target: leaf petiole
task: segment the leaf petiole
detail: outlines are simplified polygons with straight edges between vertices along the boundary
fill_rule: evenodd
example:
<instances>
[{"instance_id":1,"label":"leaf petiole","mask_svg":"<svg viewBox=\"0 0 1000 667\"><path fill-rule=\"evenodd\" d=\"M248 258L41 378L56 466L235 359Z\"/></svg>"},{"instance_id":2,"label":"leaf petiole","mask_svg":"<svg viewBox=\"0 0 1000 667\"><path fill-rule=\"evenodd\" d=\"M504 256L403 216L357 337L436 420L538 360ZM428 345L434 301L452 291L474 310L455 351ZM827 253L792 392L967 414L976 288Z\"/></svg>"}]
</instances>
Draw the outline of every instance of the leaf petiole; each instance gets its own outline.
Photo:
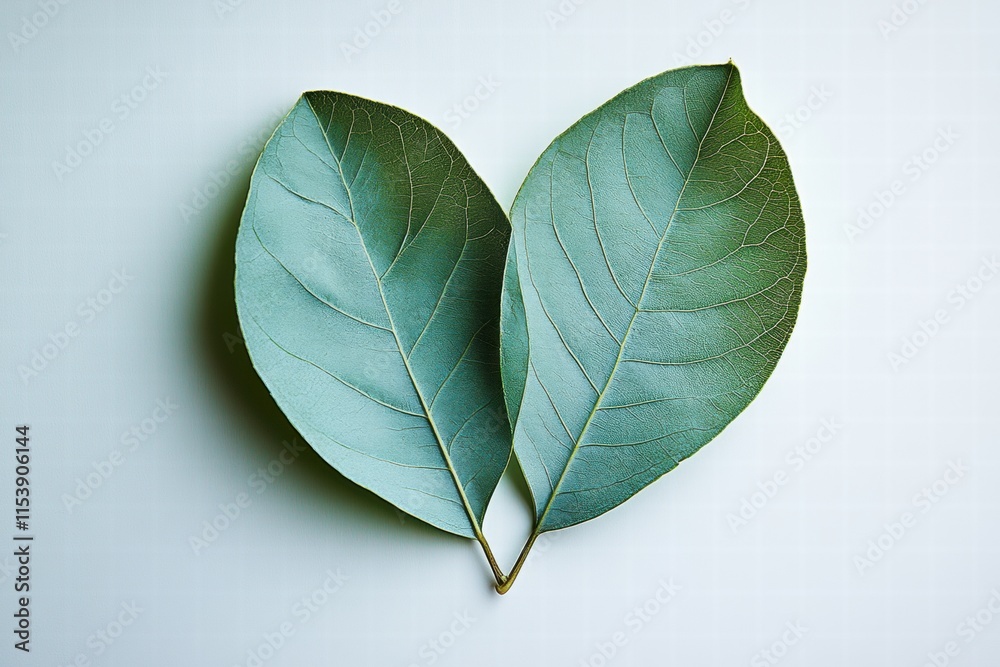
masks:
<instances>
[{"instance_id":1,"label":"leaf petiole","mask_svg":"<svg viewBox=\"0 0 1000 667\"><path fill-rule=\"evenodd\" d=\"M509 575L503 577L503 581L498 580L496 590L499 594L503 595L510 589L527 558L529 552L540 533L534 531L525 544L520 553Z\"/></svg>"},{"instance_id":2,"label":"leaf petiole","mask_svg":"<svg viewBox=\"0 0 1000 667\"><path fill-rule=\"evenodd\" d=\"M480 530L476 529L476 538L482 548L496 580L497 590L506 583L507 578L499 566L485 537Z\"/></svg>"}]
</instances>

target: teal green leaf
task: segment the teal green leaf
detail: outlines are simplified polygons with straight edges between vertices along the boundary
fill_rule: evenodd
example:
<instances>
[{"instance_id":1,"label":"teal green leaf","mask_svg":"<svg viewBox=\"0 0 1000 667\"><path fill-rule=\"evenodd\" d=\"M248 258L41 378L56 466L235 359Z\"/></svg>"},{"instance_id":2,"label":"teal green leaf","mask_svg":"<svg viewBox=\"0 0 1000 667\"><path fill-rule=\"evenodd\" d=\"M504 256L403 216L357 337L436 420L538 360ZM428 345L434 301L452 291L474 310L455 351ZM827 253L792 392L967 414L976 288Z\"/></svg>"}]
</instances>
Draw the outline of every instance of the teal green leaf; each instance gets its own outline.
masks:
<instances>
[{"instance_id":1,"label":"teal green leaf","mask_svg":"<svg viewBox=\"0 0 1000 667\"><path fill-rule=\"evenodd\" d=\"M516 262L514 245L510 244L508 248L501 305L501 320L505 333L500 342L502 376L507 411L512 431L515 426L526 383L528 368L528 341L525 315Z\"/></svg>"},{"instance_id":2,"label":"teal green leaf","mask_svg":"<svg viewBox=\"0 0 1000 667\"><path fill-rule=\"evenodd\" d=\"M486 506L510 457L510 435L500 378L498 333L504 262L510 225L494 197L457 148L436 127L401 109L340 93L311 91L301 98L269 140L255 169L237 241L236 297L240 322L254 367L289 420L320 455L343 475L425 522L454 534L479 538Z\"/></svg>"},{"instance_id":3,"label":"teal green leaf","mask_svg":"<svg viewBox=\"0 0 1000 667\"><path fill-rule=\"evenodd\" d=\"M518 387L514 449L535 500L536 534L583 522L619 505L709 442L753 400L774 368L788 340L796 318L806 266L804 224L788 161L773 133L746 105L737 68L731 64L671 70L630 88L585 117L552 142L529 173L512 206L513 251L505 299L524 298L522 307L504 307L501 327L505 349L522 351L521 360L503 359L504 386Z\"/></svg>"}]
</instances>

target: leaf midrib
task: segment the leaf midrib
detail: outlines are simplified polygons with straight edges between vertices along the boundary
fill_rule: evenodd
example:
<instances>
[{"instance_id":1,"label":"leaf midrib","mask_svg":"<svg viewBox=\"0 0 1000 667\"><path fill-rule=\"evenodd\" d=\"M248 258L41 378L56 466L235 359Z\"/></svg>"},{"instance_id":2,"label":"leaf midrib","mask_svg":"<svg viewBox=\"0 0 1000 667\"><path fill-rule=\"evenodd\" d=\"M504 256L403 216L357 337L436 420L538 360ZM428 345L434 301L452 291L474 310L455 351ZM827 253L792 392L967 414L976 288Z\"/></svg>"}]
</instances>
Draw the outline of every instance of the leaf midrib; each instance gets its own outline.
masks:
<instances>
[{"instance_id":1,"label":"leaf midrib","mask_svg":"<svg viewBox=\"0 0 1000 667\"><path fill-rule=\"evenodd\" d=\"M734 68L730 65L729 74L721 92L717 106L699 143L697 152L676 199L675 205L653 255L638 301L635 305L633 314L622 338L617 356L609 376L585 422L580 434L573 444L573 448L541 514L538 519L533 534L537 535L547 531L541 530L545 520L555 500L584 438L594 418L602 405L606 392L611 386L618 369L631 332L636 319L642 310L642 303L659 254L673 221L680 207L680 203L700 158L703 145L712 129L717 115L731 83ZM527 257L527 245L524 251Z\"/></svg>"},{"instance_id":2,"label":"leaf midrib","mask_svg":"<svg viewBox=\"0 0 1000 667\"><path fill-rule=\"evenodd\" d=\"M316 110L309 99L305 99L323 136L331 155L337 164L337 172L347 194L350 211L350 221L358 233L359 241L373 275L384 310L389 321L389 325L408 376L436 440L443 458L452 478L465 510L476 539L482 540L483 536L479 522L471 506L463 486L432 415L430 408L418 384L398 334L394 320L383 291L382 282L374 264L359 226L355 218L351 189L346 182L340 160L333 149L326 129L323 125ZM407 162L407 171L412 183L412 175Z\"/></svg>"}]
</instances>

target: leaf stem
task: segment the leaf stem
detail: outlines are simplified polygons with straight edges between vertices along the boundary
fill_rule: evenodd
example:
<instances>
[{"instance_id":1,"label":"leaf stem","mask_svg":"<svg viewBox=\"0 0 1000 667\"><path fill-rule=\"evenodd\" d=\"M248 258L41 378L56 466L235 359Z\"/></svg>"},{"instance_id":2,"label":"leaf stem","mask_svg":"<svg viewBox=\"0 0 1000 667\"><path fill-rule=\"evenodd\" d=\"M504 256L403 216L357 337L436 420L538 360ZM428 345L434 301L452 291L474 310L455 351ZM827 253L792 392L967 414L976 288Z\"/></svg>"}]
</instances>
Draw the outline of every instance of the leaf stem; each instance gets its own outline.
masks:
<instances>
[{"instance_id":1,"label":"leaf stem","mask_svg":"<svg viewBox=\"0 0 1000 667\"><path fill-rule=\"evenodd\" d=\"M507 578L502 571L499 566L485 537L477 527L476 532L476 538L482 548L496 580L496 585L498 589L506 583Z\"/></svg>"},{"instance_id":2,"label":"leaf stem","mask_svg":"<svg viewBox=\"0 0 1000 667\"><path fill-rule=\"evenodd\" d=\"M496 587L496 591L502 595L509 590L526 560L531 548L540 533L534 530L522 549L509 575L505 576L503 581L499 581Z\"/></svg>"}]
</instances>

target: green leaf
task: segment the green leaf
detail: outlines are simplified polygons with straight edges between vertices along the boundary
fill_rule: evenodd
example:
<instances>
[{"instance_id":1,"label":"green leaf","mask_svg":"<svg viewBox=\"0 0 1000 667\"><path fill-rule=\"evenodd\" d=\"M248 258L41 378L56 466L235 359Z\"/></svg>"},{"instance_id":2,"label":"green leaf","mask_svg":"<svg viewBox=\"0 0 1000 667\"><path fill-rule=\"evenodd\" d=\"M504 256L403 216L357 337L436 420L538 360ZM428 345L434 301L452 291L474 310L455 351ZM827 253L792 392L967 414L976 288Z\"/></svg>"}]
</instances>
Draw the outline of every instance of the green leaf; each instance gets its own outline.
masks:
<instances>
[{"instance_id":1,"label":"green leaf","mask_svg":"<svg viewBox=\"0 0 1000 667\"><path fill-rule=\"evenodd\" d=\"M522 294L520 288L515 255L515 246L511 243L508 248L501 305L501 321L505 331L500 341L502 377L507 411L512 431L516 423L528 373L528 340Z\"/></svg>"},{"instance_id":2,"label":"green leaf","mask_svg":"<svg viewBox=\"0 0 1000 667\"><path fill-rule=\"evenodd\" d=\"M499 371L498 330L504 257L510 226L493 196L456 147L436 127L401 109L340 93L311 92L304 95L273 134L255 169L237 241L236 296L240 321L253 364L284 413L315 450L343 475L425 522L449 532L482 540L481 525L487 505L510 456L510 436Z\"/></svg>"},{"instance_id":3,"label":"green leaf","mask_svg":"<svg viewBox=\"0 0 1000 667\"><path fill-rule=\"evenodd\" d=\"M794 326L806 265L803 217L786 157L771 130L746 106L737 69L732 64L672 70L635 85L580 120L550 145L526 177L512 208L514 258L508 268L507 301L523 295L523 323L517 307L503 308L502 335L505 350L522 350L520 360L505 358L502 366L509 399L520 400L513 445L534 498L537 534L583 522L619 505L705 445L750 403L774 368Z\"/></svg>"}]
</instances>

